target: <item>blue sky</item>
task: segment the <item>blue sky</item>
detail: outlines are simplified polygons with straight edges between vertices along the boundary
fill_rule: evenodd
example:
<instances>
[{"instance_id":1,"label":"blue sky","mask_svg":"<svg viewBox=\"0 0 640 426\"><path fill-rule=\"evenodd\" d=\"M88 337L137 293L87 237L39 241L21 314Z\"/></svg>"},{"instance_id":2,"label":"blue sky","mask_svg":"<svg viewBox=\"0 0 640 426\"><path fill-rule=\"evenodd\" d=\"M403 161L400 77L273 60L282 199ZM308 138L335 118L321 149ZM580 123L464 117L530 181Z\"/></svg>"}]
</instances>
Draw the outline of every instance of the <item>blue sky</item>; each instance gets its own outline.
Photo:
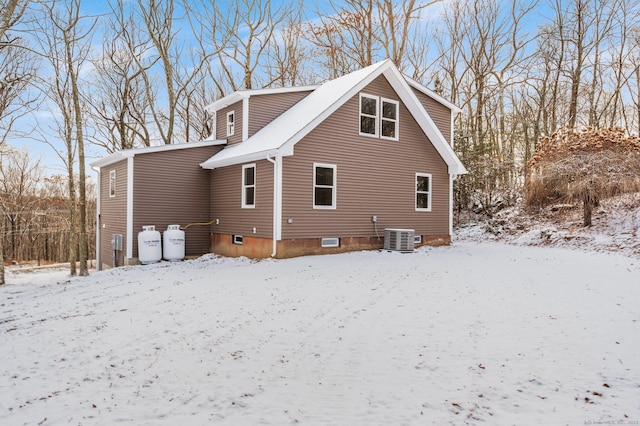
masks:
<instances>
[{"instance_id":1,"label":"blue sky","mask_svg":"<svg viewBox=\"0 0 640 426\"><path fill-rule=\"evenodd\" d=\"M65 173L65 167L58 155L52 147L45 143L28 138L15 138L9 142L18 148L29 151L33 158L40 158L48 174ZM43 103L42 107L30 115L23 118L19 123L21 129L30 129L36 120L44 124L48 123L48 119L55 113L55 108L49 104ZM87 15L97 15L108 13L109 9L104 1L94 0L83 0L83 7ZM87 143L85 149L88 163L102 157L106 154L102 149ZM531 18L528 23L533 30L546 11L543 7L538 7L536 11L531 14ZM437 16L448 1L448 0L434 6L430 6L429 13L430 16ZM93 40L97 51L100 49L100 45L102 38L97 32ZM61 146L61 142L56 140L56 135L52 133L49 138L50 142L55 146Z\"/></svg>"}]
</instances>

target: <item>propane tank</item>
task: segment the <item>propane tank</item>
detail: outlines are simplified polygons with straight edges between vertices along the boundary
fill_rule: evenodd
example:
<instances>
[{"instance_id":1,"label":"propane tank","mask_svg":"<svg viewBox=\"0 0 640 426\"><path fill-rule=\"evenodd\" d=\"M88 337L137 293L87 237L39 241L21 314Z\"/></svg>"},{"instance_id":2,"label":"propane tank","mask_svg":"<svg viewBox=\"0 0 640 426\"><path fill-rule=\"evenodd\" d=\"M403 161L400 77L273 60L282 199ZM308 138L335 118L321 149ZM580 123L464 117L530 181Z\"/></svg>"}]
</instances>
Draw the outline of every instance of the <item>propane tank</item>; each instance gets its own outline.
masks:
<instances>
[{"instance_id":1,"label":"propane tank","mask_svg":"<svg viewBox=\"0 0 640 426\"><path fill-rule=\"evenodd\" d=\"M162 254L161 237L160 232L155 230L155 226L142 226L143 231L138 234L138 246L139 262L143 264L148 264L157 262L162 259Z\"/></svg>"},{"instance_id":2,"label":"propane tank","mask_svg":"<svg viewBox=\"0 0 640 426\"><path fill-rule=\"evenodd\" d=\"M185 255L185 232L180 229L180 225L169 225L163 236L163 256L165 260L172 261L179 261L184 259Z\"/></svg>"}]
</instances>

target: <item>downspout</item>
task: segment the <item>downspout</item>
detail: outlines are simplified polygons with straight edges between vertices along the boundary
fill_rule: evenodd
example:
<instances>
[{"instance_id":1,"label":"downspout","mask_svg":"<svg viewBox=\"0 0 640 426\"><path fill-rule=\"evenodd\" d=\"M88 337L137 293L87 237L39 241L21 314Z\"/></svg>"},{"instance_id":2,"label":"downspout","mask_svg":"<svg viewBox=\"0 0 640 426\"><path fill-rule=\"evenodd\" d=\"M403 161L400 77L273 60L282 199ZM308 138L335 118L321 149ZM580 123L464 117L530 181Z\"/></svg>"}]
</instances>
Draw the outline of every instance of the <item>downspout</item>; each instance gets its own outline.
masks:
<instances>
[{"instance_id":1,"label":"downspout","mask_svg":"<svg viewBox=\"0 0 640 426\"><path fill-rule=\"evenodd\" d=\"M102 270L101 265L102 264L101 259L101 225L100 221L101 203L101 179L102 177L101 172L101 168L93 166L92 168L98 175L97 193L96 208L96 270L98 271Z\"/></svg>"},{"instance_id":2,"label":"downspout","mask_svg":"<svg viewBox=\"0 0 640 426\"><path fill-rule=\"evenodd\" d=\"M273 182L274 187L273 210L273 222L272 226L273 230L272 241L273 243L271 257L275 257L277 253L277 241L280 235L279 229L280 225L280 220L279 220L281 208L281 200L280 193L281 189L280 173L282 157L278 156L271 157L268 153L266 159L273 164L274 169Z\"/></svg>"}]
</instances>

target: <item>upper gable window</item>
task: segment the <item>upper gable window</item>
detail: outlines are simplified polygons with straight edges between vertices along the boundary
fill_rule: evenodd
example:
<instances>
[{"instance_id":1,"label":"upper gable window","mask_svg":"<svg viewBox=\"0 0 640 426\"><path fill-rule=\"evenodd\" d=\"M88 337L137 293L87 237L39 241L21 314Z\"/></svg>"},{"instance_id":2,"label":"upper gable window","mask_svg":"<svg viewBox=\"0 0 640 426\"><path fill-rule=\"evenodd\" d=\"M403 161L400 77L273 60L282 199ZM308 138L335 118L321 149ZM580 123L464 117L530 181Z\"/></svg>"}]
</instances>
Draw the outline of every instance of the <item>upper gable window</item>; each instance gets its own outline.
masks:
<instances>
[{"instance_id":1,"label":"upper gable window","mask_svg":"<svg viewBox=\"0 0 640 426\"><path fill-rule=\"evenodd\" d=\"M360 134L365 135L378 136L378 98L376 97L363 94L360 94Z\"/></svg>"},{"instance_id":2,"label":"upper gable window","mask_svg":"<svg viewBox=\"0 0 640 426\"><path fill-rule=\"evenodd\" d=\"M398 118L399 102L397 101L360 93L360 100L359 114L360 122L359 135L378 137L385 139L398 140Z\"/></svg>"},{"instance_id":3,"label":"upper gable window","mask_svg":"<svg viewBox=\"0 0 640 426\"><path fill-rule=\"evenodd\" d=\"M256 164L250 164L242 166L242 208L255 208L256 182Z\"/></svg>"},{"instance_id":4,"label":"upper gable window","mask_svg":"<svg viewBox=\"0 0 640 426\"><path fill-rule=\"evenodd\" d=\"M111 170L109 174L109 196L112 198L116 196L116 170Z\"/></svg>"},{"instance_id":5,"label":"upper gable window","mask_svg":"<svg viewBox=\"0 0 640 426\"><path fill-rule=\"evenodd\" d=\"M226 136L233 136L235 132L235 111L231 111L227 113L226 134Z\"/></svg>"},{"instance_id":6,"label":"upper gable window","mask_svg":"<svg viewBox=\"0 0 640 426\"><path fill-rule=\"evenodd\" d=\"M398 107L399 103L396 101L382 98L381 101L381 137L394 140L398 140Z\"/></svg>"}]
</instances>

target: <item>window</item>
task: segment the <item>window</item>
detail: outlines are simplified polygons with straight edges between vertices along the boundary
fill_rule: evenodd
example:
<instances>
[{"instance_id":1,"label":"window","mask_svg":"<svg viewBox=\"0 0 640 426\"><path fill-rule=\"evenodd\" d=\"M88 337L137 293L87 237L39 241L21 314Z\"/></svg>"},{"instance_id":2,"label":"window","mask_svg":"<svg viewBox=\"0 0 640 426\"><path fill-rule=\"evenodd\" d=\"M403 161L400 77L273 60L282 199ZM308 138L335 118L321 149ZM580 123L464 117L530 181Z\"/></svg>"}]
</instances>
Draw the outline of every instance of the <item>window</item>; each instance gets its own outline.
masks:
<instances>
[{"instance_id":1,"label":"window","mask_svg":"<svg viewBox=\"0 0 640 426\"><path fill-rule=\"evenodd\" d=\"M318 164L314 163L314 177L313 175L314 200L313 207L317 209L336 209L336 165Z\"/></svg>"},{"instance_id":2,"label":"window","mask_svg":"<svg viewBox=\"0 0 640 426\"><path fill-rule=\"evenodd\" d=\"M109 174L109 195L111 198L116 196L116 172L115 170L111 170Z\"/></svg>"},{"instance_id":3,"label":"window","mask_svg":"<svg viewBox=\"0 0 640 426\"><path fill-rule=\"evenodd\" d=\"M377 136L378 122L378 98L360 93L360 134L367 135Z\"/></svg>"},{"instance_id":4,"label":"window","mask_svg":"<svg viewBox=\"0 0 640 426\"><path fill-rule=\"evenodd\" d=\"M233 136L235 131L235 111L231 111L227 113L227 124L226 128L227 132L226 131L226 136Z\"/></svg>"},{"instance_id":5,"label":"window","mask_svg":"<svg viewBox=\"0 0 640 426\"><path fill-rule=\"evenodd\" d=\"M232 239L233 244L240 245L244 244L243 243L243 236L241 235L234 235L233 234Z\"/></svg>"},{"instance_id":6,"label":"window","mask_svg":"<svg viewBox=\"0 0 640 426\"><path fill-rule=\"evenodd\" d=\"M396 101L386 99L382 99L381 114L381 138L396 140L398 139L398 102Z\"/></svg>"},{"instance_id":7,"label":"window","mask_svg":"<svg viewBox=\"0 0 640 426\"><path fill-rule=\"evenodd\" d=\"M250 164L242 166L242 208L255 208L256 182L256 164Z\"/></svg>"},{"instance_id":8,"label":"window","mask_svg":"<svg viewBox=\"0 0 640 426\"><path fill-rule=\"evenodd\" d=\"M431 211L431 196L432 178L431 174L416 173L416 211Z\"/></svg>"},{"instance_id":9,"label":"window","mask_svg":"<svg viewBox=\"0 0 640 426\"><path fill-rule=\"evenodd\" d=\"M399 102L397 101L364 94L360 94L360 99L359 116L360 120L359 135L378 137L385 139L398 140L398 118Z\"/></svg>"}]
</instances>

